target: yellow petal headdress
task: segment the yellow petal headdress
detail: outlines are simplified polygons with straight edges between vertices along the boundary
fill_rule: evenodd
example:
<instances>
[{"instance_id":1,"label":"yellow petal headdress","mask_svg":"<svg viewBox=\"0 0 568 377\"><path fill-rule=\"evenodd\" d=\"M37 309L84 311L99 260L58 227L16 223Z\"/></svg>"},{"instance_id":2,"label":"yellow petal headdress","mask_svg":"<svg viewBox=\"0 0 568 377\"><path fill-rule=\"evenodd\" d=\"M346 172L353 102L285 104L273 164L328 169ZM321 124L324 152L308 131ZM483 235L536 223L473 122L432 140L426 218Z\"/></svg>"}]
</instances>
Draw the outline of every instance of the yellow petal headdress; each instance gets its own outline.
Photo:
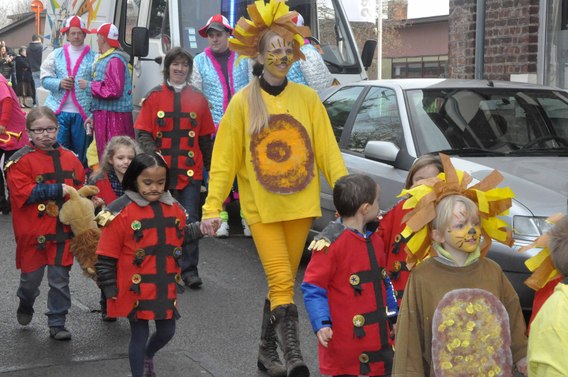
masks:
<instances>
[{"instance_id":1,"label":"yellow petal headdress","mask_svg":"<svg viewBox=\"0 0 568 377\"><path fill-rule=\"evenodd\" d=\"M519 249L519 253L534 248L541 248L541 252L525 261L525 264L532 273L530 277L525 280L525 284L535 291L540 289L560 274L553 264L549 249L549 245L550 237L549 233L544 233L532 243ZM557 214L549 217L546 221L550 223L555 224L565 216L562 214Z\"/></svg>"},{"instance_id":2,"label":"yellow petal headdress","mask_svg":"<svg viewBox=\"0 0 568 377\"><path fill-rule=\"evenodd\" d=\"M233 31L233 37L229 41L229 48L238 53L240 57L256 58L259 52L259 44L263 36L268 30L272 30L286 40L293 41L294 51L294 60L306 59L300 49L304 42L304 39L299 32L298 28L292 19L299 14L294 11L290 11L284 0L270 0L267 4L263 0L259 0L247 6L247 11L251 20L241 17Z\"/></svg>"},{"instance_id":3,"label":"yellow petal headdress","mask_svg":"<svg viewBox=\"0 0 568 377\"><path fill-rule=\"evenodd\" d=\"M480 254L483 258L487 253L493 239L510 246L513 244L510 228L509 230L505 221L497 217L506 213L511 206L514 195L510 188L500 188L496 187L503 179L502 175L495 170L475 185L468 187L473 179L468 173L455 169L447 155L440 154L440 158L444 171L436 177L422 180L420 185L407 190L403 190L399 196L409 195L403 208L412 210L402 219L407 224L402 234L405 238L412 236L406 245L407 259L407 264L410 268L430 255L437 255L431 245L431 233L430 224L436 216L436 206L440 200L449 195L462 195L467 197L477 204L481 221L482 243L480 247Z\"/></svg>"}]
</instances>

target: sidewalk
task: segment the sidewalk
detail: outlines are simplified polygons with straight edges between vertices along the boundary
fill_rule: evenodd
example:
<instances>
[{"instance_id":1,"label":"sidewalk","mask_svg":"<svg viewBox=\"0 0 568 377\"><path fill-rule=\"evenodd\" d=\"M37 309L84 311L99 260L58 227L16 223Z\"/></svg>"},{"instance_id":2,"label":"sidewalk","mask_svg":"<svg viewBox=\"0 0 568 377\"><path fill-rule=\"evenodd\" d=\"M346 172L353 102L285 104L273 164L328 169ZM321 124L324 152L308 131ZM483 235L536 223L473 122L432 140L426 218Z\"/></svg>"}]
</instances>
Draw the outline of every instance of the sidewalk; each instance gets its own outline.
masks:
<instances>
[{"instance_id":1,"label":"sidewalk","mask_svg":"<svg viewBox=\"0 0 568 377\"><path fill-rule=\"evenodd\" d=\"M36 367L32 369L25 369L10 371L0 371L1 377L102 377L126 377L131 376L127 354L123 355L116 355L116 358L107 359L91 360L87 357L83 360L78 360L69 364L61 365L45 365ZM210 377L214 375L201 367L198 361L193 360L187 355L181 351L160 351L155 358L155 366L156 374L160 376L177 377L197 376Z\"/></svg>"}]
</instances>

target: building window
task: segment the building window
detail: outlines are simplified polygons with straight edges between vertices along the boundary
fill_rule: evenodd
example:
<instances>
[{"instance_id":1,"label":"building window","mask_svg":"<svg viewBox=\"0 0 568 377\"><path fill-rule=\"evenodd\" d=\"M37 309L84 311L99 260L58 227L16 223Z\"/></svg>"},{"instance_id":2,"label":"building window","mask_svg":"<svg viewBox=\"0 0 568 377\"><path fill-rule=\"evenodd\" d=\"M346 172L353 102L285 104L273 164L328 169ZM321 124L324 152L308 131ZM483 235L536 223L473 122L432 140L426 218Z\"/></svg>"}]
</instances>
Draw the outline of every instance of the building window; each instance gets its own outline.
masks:
<instances>
[{"instance_id":1,"label":"building window","mask_svg":"<svg viewBox=\"0 0 568 377\"><path fill-rule=\"evenodd\" d=\"M392 78L442 78L447 77L447 56L436 56L434 57L402 58L392 59Z\"/></svg>"}]
</instances>

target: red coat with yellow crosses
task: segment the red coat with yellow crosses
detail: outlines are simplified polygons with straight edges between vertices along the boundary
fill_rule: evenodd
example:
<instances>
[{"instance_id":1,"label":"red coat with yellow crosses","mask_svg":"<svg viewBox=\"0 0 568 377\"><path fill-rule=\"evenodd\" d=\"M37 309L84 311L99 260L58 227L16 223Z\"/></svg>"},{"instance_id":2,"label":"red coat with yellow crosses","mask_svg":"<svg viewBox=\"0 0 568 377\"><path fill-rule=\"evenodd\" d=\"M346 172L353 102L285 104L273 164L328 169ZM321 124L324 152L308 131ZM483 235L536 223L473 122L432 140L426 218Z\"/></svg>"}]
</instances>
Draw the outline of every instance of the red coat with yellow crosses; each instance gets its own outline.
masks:
<instances>
[{"instance_id":1,"label":"red coat with yellow crosses","mask_svg":"<svg viewBox=\"0 0 568 377\"><path fill-rule=\"evenodd\" d=\"M12 156L6 166L7 181L12 207L12 217L16 243L16 266L24 273L32 272L46 265L69 266L73 265L73 256L69 249L69 243L73 235L70 227L61 223L58 216L59 209L68 198L61 197L41 198L34 202L28 202L37 185L58 184L65 184L79 189L85 181L84 167L74 153L62 147L49 151L40 150L28 145L21 149Z\"/></svg>"},{"instance_id":2,"label":"red coat with yellow crosses","mask_svg":"<svg viewBox=\"0 0 568 377\"><path fill-rule=\"evenodd\" d=\"M182 206L166 192L160 201L150 203L144 200L137 194L128 192L109 205L107 214L111 216L99 215L99 218L108 219L99 223L104 225L96 254L116 259L116 277L118 292L116 299L107 298L107 316L112 317L125 317L149 320L160 320L178 317L176 308L177 286L181 282L180 269L177 260L181 257L186 221L186 214Z\"/></svg>"},{"instance_id":3,"label":"red coat with yellow crosses","mask_svg":"<svg viewBox=\"0 0 568 377\"><path fill-rule=\"evenodd\" d=\"M406 200L402 200L394 207L382 217L379 225L378 232L384 242L386 257L386 264L385 265L391 279L392 284L395 290L395 294L399 305L401 304L404 291L410 273L406 265L406 259L407 255L405 251L406 241L401 234L404 229L406 224L402 222L403 218L409 211L402 208Z\"/></svg>"},{"instance_id":4,"label":"red coat with yellow crosses","mask_svg":"<svg viewBox=\"0 0 568 377\"><path fill-rule=\"evenodd\" d=\"M168 189L183 189L189 184L190 180L203 180L203 156L199 146L199 137L214 134L216 130L213 122L208 103L204 96L194 88L188 85L181 92L177 93L170 87L164 84L150 92L144 102L135 124L134 128L152 134L157 149L163 156L170 170L169 177L170 186Z\"/></svg>"}]
</instances>

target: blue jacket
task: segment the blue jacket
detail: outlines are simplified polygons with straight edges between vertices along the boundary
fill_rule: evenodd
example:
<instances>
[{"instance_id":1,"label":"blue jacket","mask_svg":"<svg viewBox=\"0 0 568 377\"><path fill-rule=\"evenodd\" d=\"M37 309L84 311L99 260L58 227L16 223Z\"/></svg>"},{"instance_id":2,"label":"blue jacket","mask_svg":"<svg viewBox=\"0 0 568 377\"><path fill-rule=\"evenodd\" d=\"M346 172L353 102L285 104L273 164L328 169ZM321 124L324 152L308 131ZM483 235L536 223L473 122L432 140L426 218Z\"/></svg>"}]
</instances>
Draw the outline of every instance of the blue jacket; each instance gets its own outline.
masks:
<instances>
[{"instance_id":1,"label":"blue jacket","mask_svg":"<svg viewBox=\"0 0 568 377\"><path fill-rule=\"evenodd\" d=\"M232 95L248 84L249 80L249 59L241 59L237 64L238 55L232 51L228 61L228 65L233 68L228 70L229 76L229 83L226 83L221 67L213 56L210 48L206 48L203 53L198 54L194 59L193 70L191 80L192 85L203 92L210 104L214 123L218 125L224 113L229 101L226 95L228 86Z\"/></svg>"},{"instance_id":2,"label":"blue jacket","mask_svg":"<svg viewBox=\"0 0 568 377\"><path fill-rule=\"evenodd\" d=\"M95 62L93 74L93 81L104 81L107 70L107 66L112 59L120 59L124 65L124 84L121 97L115 99L106 99L93 97L92 104L92 111L103 110L120 113L125 112L132 112L133 108L132 101L132 79L129 67L129 57L124 51L116 50L106 56Z\"/></svg>"},{"instance_id":3,"label":"blue jacket","mask_svg":"<svg viewBox=\"0 0 568 377\"><path fill-rule=\"evenodd\" d=\"M45 102L45 106L47 106L57 114L61 113L61 108L70 94L74 103L77 107L83 119L87 119L90 115L90 110L92 98L90 85L85 89L80 89L78 82L79 79L84 79L90 82L95 55L87 44L79 57L73 71L71 71L69 54L68 51L69 45L67 44L60 48L53 50L41 66L41 83L44 88L51 91ZM68 91L60 88L60 83L62 79L73 75L75 78L74 90Z\"/></svg>"}]
</instances>

